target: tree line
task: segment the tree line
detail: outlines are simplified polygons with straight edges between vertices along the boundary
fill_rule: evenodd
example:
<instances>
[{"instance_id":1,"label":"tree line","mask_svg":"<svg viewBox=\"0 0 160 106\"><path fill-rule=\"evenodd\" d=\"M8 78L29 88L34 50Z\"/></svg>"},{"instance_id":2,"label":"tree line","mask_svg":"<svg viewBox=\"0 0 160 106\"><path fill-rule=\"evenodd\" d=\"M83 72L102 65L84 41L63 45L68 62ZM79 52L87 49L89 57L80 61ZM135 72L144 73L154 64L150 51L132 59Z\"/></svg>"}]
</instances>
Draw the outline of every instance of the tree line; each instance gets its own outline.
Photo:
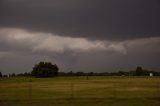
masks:
<instances>
[{"instance_id":1,"label":"tree line","mask_svg":"<svg viewBox=\"0 0 160 106\"><path fill-rule=\"evenodd\" d=\"M59 70L58 66L55 63L54 65L50 62L43 62L43 61L36 64L35 64L31 72L20 73L18 74L13 73L8 75L2 75L1 71L0 73L0 77L9 77L22 76L26 76L43 77L48 77L65 76L147 76L151 75L156 76L160 76L160 72L149 70L144 69L140 66L136 66L138 67L134 70L132 71L125 71L109 72L98 72L100 73L92 72L75 72L71 71L67 72L58 72Z\"/></svg>"},{"instance_id":2,"label":"tree line","mask_svg":"<svg viewBox=\"0 0 160 106\"><path fill-rule=\"evenodd\" d=\"M66 72L59 72L59 75L62 76L150 76L151 73L153 76L160 76L160 72L149 70L143 69L142 67L138 66L135 70L129 71L124 71L110 72L97 72L99 73L93 72L86 72L88 73L84 72L72 72L74 71Z\"/></svg>"}]
</instances>

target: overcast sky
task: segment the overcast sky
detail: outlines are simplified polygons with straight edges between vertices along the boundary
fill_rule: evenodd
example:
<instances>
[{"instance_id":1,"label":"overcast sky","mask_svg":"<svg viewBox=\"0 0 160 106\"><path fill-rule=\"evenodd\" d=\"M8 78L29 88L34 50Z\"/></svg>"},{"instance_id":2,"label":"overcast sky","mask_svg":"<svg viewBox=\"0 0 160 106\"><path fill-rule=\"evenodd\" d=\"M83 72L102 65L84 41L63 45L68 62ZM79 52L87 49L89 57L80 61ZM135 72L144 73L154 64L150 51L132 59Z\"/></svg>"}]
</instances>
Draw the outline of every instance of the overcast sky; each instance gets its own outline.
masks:
<instances>
[{"instance_id":1,"label":"overcast sky","mask_svg":"<svg viewBox=\"0 0 160 106\"><path fill-rule=\"evenodd\" d=\"M136 66L141 66L147 69L160 71L160 1L158 0L0 0L0 71L5 74L10 73L30 72L35 64L41 61L49 61L59 66L60 70L66 72L70 71L97 72L108 72L122 70L132 70L136 68Z\"/></svg>"}]
</instances>

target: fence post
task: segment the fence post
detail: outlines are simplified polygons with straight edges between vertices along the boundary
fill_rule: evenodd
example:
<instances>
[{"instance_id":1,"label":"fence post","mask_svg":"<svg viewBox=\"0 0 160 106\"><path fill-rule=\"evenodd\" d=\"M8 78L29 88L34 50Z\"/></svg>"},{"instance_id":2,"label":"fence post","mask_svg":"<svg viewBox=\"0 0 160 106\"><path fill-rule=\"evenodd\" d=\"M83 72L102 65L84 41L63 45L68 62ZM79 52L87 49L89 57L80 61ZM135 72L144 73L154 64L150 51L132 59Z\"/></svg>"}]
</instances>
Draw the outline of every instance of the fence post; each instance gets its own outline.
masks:
<instances>
[{"instance_id":1,"label":"fence post","mask_svg":"<svg viewBox=\"0 0 160 106\"><path fill-rule=\"evenodd\" d=\"M29 87L28 91L29 101L31 101L32 97L32 79L29 79Z\"/></svg>"},{"instance_id":2,"label":"fence post","mask_svg":"<svg viewBox=\"0 0 160 106\"><path fill-rule=\"evenodd\" d=\"M117 97L117 87L116 89L117 85L116 82L113 82L113 98L116 99Z\"/></svg>"},{"instance_id":3,"label":"fence post","mask_svg":"<svg viewBox=\"0 0 160 106\"><path fill-rule=\"evenodd\" d=\"M71 89L71 99L75 98L74 97L74 85L72 81L71 83L71 87L70 85Z\"/></svg>"}]
</instances>

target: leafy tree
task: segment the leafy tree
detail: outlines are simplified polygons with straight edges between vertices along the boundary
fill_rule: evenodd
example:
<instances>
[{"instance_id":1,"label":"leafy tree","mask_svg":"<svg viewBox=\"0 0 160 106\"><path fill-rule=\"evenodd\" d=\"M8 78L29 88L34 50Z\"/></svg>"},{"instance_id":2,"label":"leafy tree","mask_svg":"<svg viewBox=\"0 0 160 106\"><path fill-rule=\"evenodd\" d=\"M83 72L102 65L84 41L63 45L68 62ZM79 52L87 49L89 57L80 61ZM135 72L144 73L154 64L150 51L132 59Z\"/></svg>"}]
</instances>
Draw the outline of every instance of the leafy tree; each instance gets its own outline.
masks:
<instances>
[{"instance_id":1,"label":"leafy tree","mask_svg":"<svg viewBox=\"0 0 160 106\"><path fill-rule=\"evenodd\" d=\"M59 69L55 63L55 65L51 65L53 64L49 62L40 62L34 66L32 71L31 74L36 77L53 77L58 75L58 71Z\"/></svg>"},{"instance_id":2,"label":"leafy tree","mask_svg":"<svg viewBox=\"0 0 160 106\"><path fill-rule=\"evenodd\" d=\"M9 76L14 77L17 75L14 73L13 73Z\"/></svg>"},{"instance_id":3,"label":"leafy tree","mask_svg":"<svg viewBox=\"0 0 160 106\"><path fill-rule=\"evenodd\" d=\"M85 76L85 73L83 72L79 72L75 73L77 76Z\"/></svg>"},{"instance_id":4,"label":"leafy tree","mask_svg":"<svg viewBox=\"0 0 160 106\"><path fill-rule=\"evenodd\" d=\"M71 71L66 74L70 76L74 75L75 74Z\"/></svg>"},{"instance_id":5,"label":"leafy tree","mask_svg":"<svg viewBox=\"0 0 160 106\"><path fill-rule=\"evenodd\" d=\"M137 66L136 71L136 75L139 76L143 75L143 70L141 66Z\"/></svg>"},{"instance_id":6,"label":"leafy tree","mask_svg":"<svg viewBox=\"0 0 160 106\"><path fill-rule=\"evenodd\" d=\"M2 73L0 71L0 77L2 77Z\"/></svg>"}]
</instances>

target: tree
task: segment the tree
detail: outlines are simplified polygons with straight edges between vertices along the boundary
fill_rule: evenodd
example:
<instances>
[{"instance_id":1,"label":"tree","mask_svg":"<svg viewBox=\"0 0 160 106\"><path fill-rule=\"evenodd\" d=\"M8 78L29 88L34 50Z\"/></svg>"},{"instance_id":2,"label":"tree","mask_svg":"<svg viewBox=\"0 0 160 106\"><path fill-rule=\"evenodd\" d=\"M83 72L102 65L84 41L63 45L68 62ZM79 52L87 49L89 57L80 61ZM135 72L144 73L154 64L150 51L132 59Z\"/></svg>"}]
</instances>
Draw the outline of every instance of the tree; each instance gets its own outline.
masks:
<instances>
[{"instance_id":1,"label":"tree","mask_svg":"<svg viewBox=\"0 0 160 106\"><path fill-rule=\"evenodd\" d=\"M14 73L13 73L9 76L14 77L17 75Z\"/></svg>"},{"instance_id":2,"label":"tree","mask_svg":"<svg viewBox=\"0 0 160 106\"><path fill-rule=\"evenodd\" d=\"M2 77L2 73L0 71L0 77Z\"/></svg>"},{"instance_id":3,"label":"tree","mask_svg":"<svg viewBox=\"0 0 160 106\"><path fill-rule=\"evenodd\" d=\"M141 66L137 66L136 71L136 75L139 76L143 75L143 70Z\"/></svg>"},{"instance_id":4,"label":"tree","mask_svg":"<svg viewBox=\"0 0 160 106\"><path fill-rule=\"evenodd\" d=\"M49 62L40 62L34 66L32 71L31 74L36 77L53 77L58 75L58 71L59 69L55 63L55 65L51 65L53 64Z\"/></svg>"}]
</instances>

